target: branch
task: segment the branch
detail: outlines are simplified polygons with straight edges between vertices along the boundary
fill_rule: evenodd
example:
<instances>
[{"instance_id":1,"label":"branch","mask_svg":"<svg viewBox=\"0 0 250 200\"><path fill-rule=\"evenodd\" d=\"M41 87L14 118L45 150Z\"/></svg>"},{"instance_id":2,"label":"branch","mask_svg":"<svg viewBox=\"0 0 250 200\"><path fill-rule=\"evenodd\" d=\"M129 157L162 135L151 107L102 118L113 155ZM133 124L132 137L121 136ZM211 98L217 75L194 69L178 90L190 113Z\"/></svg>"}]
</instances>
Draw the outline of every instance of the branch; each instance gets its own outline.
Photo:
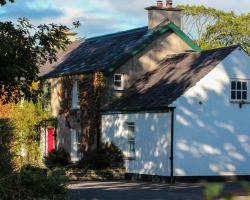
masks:
<instances>
[{"instance_id":1,"label":"branch","mask_svg":"<svg viewBox=\"0 0 250 200\"><path fill-rule=\"evenodd\" d=\"M6 4L7 2L8 1L12 3L15 1L13 0L0 0L0 5L2 5L2 6Z\"/></svg>"}]
</instances>

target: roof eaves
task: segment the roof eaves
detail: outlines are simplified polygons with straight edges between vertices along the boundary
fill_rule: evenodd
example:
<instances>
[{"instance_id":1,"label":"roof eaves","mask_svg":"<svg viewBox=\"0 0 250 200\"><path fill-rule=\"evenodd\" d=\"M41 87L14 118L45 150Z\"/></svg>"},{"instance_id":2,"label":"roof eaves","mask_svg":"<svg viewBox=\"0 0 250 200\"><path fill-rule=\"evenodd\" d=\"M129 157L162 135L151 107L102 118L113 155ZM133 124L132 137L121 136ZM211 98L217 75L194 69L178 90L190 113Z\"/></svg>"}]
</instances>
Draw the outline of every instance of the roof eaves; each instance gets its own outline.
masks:
<instances>
[{"instance_id":1,"label":"roof eaves","mask_svg":"<svg viewBox=\"0 0 250 200\"><path fill-rule=\"evenodd\" d=\"M170 108L169 106L162 106L158 107L143 107L127 108L105 108L101 109L102 114L103 113L110 112L119 112L123 113L136 112L154 112L158 111L163 112L167 112L171 109Z\"/></svg>"}]
</instances>

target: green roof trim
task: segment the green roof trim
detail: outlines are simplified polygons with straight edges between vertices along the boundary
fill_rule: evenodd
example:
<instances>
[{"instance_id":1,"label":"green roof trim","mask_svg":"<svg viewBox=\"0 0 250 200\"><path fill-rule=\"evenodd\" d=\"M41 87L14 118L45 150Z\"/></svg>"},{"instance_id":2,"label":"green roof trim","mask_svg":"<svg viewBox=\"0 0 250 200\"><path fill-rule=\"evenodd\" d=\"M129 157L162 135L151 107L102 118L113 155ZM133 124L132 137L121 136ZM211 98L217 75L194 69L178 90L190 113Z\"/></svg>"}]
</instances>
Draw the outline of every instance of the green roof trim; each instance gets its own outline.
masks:
<instances>
[{"instance_id":1,"label":"green roof trim","mask_svg":"<svg viewBox=\"0 0 250 200\"><path fill-rule=\"evenodd\" d=\"M191 39L177 26L173 23L169 23L169 27L182 39L193 49L196 51L202 51L202 49Z\"/></svg>"},{"instance_id":2,"label":"green roof trim","mask_svg":"<svg viewBox=\"0 0 250 200\"><path fill-rule=\"evenodd\" d=\"M134 56L138 55L141 52L149 45L158 38L166 33L170 30L171 30L175 33L195 51L202 51L202 49L191 39L177 26L174 23L170 22L169 23L161 27L153 32L151 36L150 36L141 44L135 47L132 51L128 53L119 60L116 62L110 65L107 70L104 71L104 73L108 75L124 64L131 58Z\"/></svg>"}]
</instances>

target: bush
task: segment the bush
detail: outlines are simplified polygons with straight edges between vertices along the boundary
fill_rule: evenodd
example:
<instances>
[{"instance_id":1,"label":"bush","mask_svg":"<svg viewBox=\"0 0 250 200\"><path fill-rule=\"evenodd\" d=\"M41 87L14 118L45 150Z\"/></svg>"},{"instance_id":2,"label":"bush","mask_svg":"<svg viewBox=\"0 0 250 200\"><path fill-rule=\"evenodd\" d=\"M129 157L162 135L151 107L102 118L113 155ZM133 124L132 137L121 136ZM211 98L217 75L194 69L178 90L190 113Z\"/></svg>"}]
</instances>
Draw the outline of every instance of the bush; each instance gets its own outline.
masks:
<instances>
[{"instance_id":1,"label":"bush","mask_svg":"<svg viewBox=\"0 0 250 200\"><path fill-rule=\"evenodd\" d=\"M62 167L66 166L70 164L70 156L68 152L66 152L63 148L59 148L59 149L51 151L47 157L45 157L45 165L50 169L52 169L58 167Z\"/></svg>"},{"instance_id":2,"label":"bush","mask_svg":"<svg viewBox=\"0 0 250 200\"><path fill-rule=\"evenodd\" d=\"M45 199L52 200L60 199L65 200L63 199L68 199L66 184L66 179L63 172L57 170L47 173L47 170L34 167L28 165L23 167L19 173L13 174L0 180L0 194L1 200L10 200L19 199L28 200Z\"/></svg>"},{"instance_id":3,"label":"bush","mask_svg":"<svg viewBox=\"0 0 250 200\"><path fill-rule=\"evenodd\" d=\"M124 157L122 151L116 146L112 143L103 143L101 149L92 151L85 154L84 155L83 159L79 162L79 167L83 168L99 170L111 168L123 168L124 166Z\"/></svg>"}]
</instances>

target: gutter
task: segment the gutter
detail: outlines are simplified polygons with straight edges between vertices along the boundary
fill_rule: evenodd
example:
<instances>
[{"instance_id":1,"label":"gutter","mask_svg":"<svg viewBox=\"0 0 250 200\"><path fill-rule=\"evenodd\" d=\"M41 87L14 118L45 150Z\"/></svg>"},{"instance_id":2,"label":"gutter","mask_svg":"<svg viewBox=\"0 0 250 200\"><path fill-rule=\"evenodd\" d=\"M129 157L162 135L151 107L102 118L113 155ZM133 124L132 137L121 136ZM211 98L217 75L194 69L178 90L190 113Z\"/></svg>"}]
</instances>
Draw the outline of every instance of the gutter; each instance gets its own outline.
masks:
<instances>
[{"instance_id":1,"label":"gutter","mask_svg":"<svg viewBox=\"0 0 250 200\"><path fill-rule=\"evenodd\" d=\"M170 108L171 116L171 136L170 157L169 156L170 162L170 182L173 184L175 182L174 171L174 162L173 164L174 158L174 109L175 111L176 107L170 107L169 110Z\"/></svg>"},{"instance_id":2,"label":"gutter","mask_svg":"<svg viewBox=\"0 0 250 200\"><path fill-rule=\"evenodd\" d=\"M146 112L166 112L167 109L167 112L171 109L167 106L162 106L160 107L151 107L147 108L145 107L129 108L102 108L101 111L102 114L124 114L129 113Z\"/></svg>"}]
</instances>

